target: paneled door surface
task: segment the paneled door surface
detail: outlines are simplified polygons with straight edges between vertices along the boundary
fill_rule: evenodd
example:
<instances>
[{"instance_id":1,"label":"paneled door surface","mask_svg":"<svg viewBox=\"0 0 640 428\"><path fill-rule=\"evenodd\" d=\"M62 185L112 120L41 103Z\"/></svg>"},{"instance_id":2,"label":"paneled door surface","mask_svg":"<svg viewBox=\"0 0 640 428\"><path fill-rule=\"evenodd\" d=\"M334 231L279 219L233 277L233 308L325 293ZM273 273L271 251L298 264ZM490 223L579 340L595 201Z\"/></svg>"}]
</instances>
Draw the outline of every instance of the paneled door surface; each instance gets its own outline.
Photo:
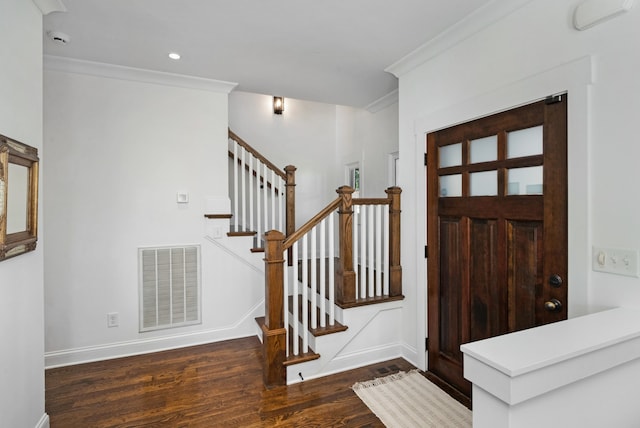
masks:
<instances>
[{"instance_id":1,"label":"paneled door surface","mask_svg":"<svg viewBox=\"0 0 640 428\"><path fill-rule=\"evenodd\" d=\"M428 350L429 372L470 397L471 384L463 378L461 344L565 319L567 310L567 95L562 95L428 134L427 140L428 328Z\"/></svg>"}]
</instances>

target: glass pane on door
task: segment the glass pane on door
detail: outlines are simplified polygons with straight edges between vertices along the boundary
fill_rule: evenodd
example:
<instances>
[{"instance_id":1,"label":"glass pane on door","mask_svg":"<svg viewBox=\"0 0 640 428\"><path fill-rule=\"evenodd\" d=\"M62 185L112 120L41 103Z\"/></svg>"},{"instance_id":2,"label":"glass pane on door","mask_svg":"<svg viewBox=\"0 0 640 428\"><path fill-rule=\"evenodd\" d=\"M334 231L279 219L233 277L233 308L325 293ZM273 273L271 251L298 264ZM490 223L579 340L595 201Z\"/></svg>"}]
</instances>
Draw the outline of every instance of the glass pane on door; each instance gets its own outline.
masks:
<instances>
[{"instance_id":1,"label":"glass pane on door","mask_svg":"<svg viewBox=\"0 0 640 428\"><path fill-rule=\"evenodd\" d=\"M543 129L541 125L535 127L509 132L507 134L507 159L536 155L539 155L543 153Z\"/></svg>"},{"instance_id":2,"label":"glass pane on door","mask_svg":"<svg viewBox=\"0 0 640 428\"><path fill-rule=\"evenodd\" d=\"M537 167L516 168L507 170L507 179L508 183L507 188L507 195L522 195L543 194L543 166L535 166Z\"/></svg>"},{"instance_id":3,"label":"glass pane on door","mask_svg":"<svg viewBox=\"0 0 640 428\"><path fill-rule=\"evenodd\" d=\"M470 141L470 163L476 163L493 161L497 160L497 135L490 136Z\"/></svg>"},{"instance_id":4,"label":"glass pane on door","mask_svg":"<svg viewBox=\"0 0 640 428\"><path fill-rule=\"evenodd\" d=\"M439 193L440 197L458 197L462 196L462 174L456 174L454 175L440 176L439 183L440 181L440 189Z\"/></svg>"},{"instance_id":5,"label":"glass pane on door","mask_svg":"<svg viewBox=\"0 0 640 428\"><path fill-rule=\"evenodd\" d=\"M454 144L440 147L439 152L439 167L441 168L454 166L458 166L462 164L462 143L458 143Z\"/></svg>"},{"instance_id":6,"label":"glass pane on door","mask_svg":"<svg viewBox=\"0 0 640 428\"><path fill-rule=\"evenodd\" d=\"M493 196L497 195L497 171L489 171L473 173L470 174L470 196Z\"/></svg>"}]
</instances>

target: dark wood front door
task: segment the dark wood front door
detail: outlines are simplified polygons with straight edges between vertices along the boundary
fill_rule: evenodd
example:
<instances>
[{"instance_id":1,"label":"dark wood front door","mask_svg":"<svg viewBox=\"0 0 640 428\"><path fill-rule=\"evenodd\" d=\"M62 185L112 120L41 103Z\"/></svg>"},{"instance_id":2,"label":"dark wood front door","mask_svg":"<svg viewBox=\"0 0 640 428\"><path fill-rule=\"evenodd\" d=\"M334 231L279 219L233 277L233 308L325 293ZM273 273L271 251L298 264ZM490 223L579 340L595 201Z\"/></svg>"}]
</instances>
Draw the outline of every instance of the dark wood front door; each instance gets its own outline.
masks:
<instances>
[{"instance_id":1,"label":"dark wood front door","mask_svg":"<svg viewBox=\"0 0 640 428\"><path fill-rule=\"evenodd\" d=\"M470 397L471 384L463 378L461 344L565 319L567 315L567 186L566 114L567 96L563 95L432 133L427 135L428 285L428 346L429 372Z\"/></svg>"}]
</instances>

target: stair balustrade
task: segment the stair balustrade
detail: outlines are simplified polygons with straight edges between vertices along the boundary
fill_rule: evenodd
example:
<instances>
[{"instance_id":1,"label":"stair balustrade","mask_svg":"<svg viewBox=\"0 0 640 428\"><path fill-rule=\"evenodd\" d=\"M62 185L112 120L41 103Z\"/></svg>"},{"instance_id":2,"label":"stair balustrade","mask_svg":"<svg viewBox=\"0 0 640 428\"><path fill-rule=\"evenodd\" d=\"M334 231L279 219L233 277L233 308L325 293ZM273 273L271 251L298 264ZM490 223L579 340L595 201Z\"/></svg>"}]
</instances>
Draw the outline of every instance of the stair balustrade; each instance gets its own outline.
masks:
<instances>
[{"instance_id":1,"label":"stair balustrade","mask_svg":"<svg viewBox=\"0 0 640 428\"><path fill-rule=\"evenodd\" d=\"M273 229L282 230L289 234L295 230L295 167L290 165L281 170L229 129L228 133L229 149L229 156L231 163L230 193L232 201L232 235L238 235L247 234L261 237L265 231ZM255 247L261 247L262 243L257 243Z\"/></svg>"},{"instance_id":2,"label":"stair balustrade","mask_svg":"<svg viewBox=\"0 0 640 428\"><path fill-rule=\"evenodd\" d=\"M286 384L285 365L320 357L309 347L310 337L347 329L335 320L335 306L346 308L402 298L402 271L400 263L400 188L393 187L386 190L387 198L373 199L352 199L354 188L343 186L336 190L339 196L299 229L287 236L276 230L265 232L265 320L261 326L263 334L263 368L265 385L269 387Z\"/></svg>"}]
</instances>

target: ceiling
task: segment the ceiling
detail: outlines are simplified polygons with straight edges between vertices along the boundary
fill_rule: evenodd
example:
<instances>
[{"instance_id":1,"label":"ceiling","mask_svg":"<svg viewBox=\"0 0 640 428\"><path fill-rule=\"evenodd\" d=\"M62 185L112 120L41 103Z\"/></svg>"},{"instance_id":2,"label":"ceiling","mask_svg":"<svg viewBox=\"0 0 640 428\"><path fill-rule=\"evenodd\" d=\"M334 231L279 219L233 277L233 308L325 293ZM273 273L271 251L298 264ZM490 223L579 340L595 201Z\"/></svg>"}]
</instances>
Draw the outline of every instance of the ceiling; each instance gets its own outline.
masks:
<instances>
[{"instance_id":1,"label":"ceiling","mask_svg":"<svg viewBox=\"0 0 640 428\"><path fill-rule=\"evenodd\" d=\"M238 83L236 90L359 107L364 107L397 89L397 78L383 70L492 0L133 0L62 0L68 11L51 13L44 18L45 33L58 30L71 36L69 43L63 45L46 38L44 46L45 54L207 78ZM182 57L177 62L168 58L169 52L178 52Z\"/></svg>"}]
</instances>

